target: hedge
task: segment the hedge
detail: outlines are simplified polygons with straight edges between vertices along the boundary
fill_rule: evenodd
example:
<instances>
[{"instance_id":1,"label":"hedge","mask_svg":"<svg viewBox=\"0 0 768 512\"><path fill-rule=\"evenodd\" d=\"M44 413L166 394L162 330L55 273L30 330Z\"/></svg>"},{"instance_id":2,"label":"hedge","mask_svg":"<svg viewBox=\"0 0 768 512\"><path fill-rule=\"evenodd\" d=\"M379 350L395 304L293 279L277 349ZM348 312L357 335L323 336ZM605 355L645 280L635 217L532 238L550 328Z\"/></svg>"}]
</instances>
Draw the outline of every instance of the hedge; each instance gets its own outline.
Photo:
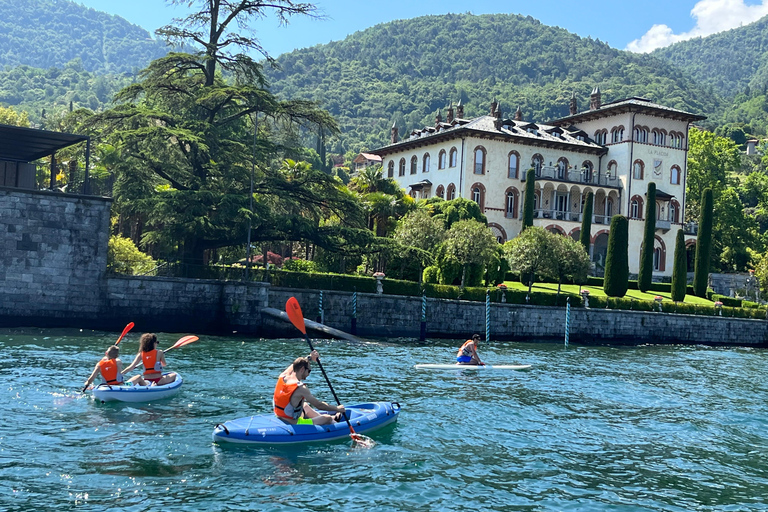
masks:
<instances>
[{"instance_id":1,"label":"hedge","mask_svg":"<svg viewBox=\"0 0 768 512\"><path fill-rule=\"evenodd\" d=\"M737 307L737 308L742 306L742 299L738 299L731 297L718 294L711 294L712 300L714 302L719 301L723 303L723 306L733 307Z\"/></svg>"}]
</instances>

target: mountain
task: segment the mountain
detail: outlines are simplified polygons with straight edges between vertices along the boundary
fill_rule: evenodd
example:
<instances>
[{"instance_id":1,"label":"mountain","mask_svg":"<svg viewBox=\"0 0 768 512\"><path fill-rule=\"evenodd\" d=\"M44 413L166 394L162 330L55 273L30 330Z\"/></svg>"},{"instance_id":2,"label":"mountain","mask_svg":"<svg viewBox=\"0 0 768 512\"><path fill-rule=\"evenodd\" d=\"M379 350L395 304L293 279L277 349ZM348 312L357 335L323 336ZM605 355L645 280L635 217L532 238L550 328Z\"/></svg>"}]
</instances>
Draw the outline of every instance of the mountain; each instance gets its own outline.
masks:
<instances>
[{"instance_id":1,"label":"mountain","mask_svg":"<svg viewBox=\"0 0 768 512\"><path fill-rule=\"evenodd\" d=\"M436 112L462 100L467 118L485 113L494 97L501 103L503 114L510 117L519 105L526 120L544 121L568 115L568 98L575 92L581 109L587 109L589 93L595 85L600 87L604 102L636 95L676 108L707 115L716 111L720 103L719 97L670 63L651 55L635 54L615 49L598 40L582 38L563 29L544 25L530 17L503 14L493 15L449 14L389 22L352 34L343 40L283 54L277 60L280 69L266 69L272 90L281 97L317 100L339 120L343 134L328 150L336 152L369 149L388 143L389 130L394 121L402 133L434 123Z\"/></svg>"},{"instance_id":2,"label":"mountain","mask_svg":"<svg viewBox=\"0 0 768 512\"><path fill-rule=\"evenodd\" d=\"M92 72L111 73L135 72L145 67L150 61L167 53L164 43L154 40L147 31L119 17L100 12L66 0L28 0L18 1L2 0L0 4L0 68L24 65L45 69L55 67L62 68L70 61L79 59L84 70Z\"/></svg>"}]
</instances>

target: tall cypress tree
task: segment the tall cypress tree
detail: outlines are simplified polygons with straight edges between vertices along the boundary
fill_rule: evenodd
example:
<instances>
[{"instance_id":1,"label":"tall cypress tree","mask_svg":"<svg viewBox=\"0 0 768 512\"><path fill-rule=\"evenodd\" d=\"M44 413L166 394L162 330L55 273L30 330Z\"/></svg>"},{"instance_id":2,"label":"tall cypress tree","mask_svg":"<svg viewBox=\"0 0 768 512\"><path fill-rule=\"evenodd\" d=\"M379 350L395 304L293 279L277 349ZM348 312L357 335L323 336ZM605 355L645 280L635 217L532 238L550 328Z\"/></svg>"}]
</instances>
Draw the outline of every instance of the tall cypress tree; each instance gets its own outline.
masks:
<instances>
[{"instance_id":1,"label":"tall cypress tree","mask_svg":"<svg viewBox=\"0 0 768 512\"><path fill-rule=\"evenodd\" d=\"M684 234L682 229L678 229L676 238L673 269L671 289L671 297L673 301L685 301L687 286L687 256L685 247Z\"/></svg>"},{"instance_id":2,"label":"tall cypress tree","mask_svg":"<svg viewBox=\"0 0 768 512\"><path fill-rule=\"evenodd\" d=\"M591 239L591 232L593 209L593 193L589 192L585 200L580 237L580 242L584 247L588 255Z\"/></svg>"},{"instance_id":3,"label":"tall cypress tree","mask_svg":"<svg viewBox=\"0 0 768 512\"><path fill-rule=\"evenodd\" d=\"M638 287L640 291L646 292L650 289L652 281L654 244L655 238L656 210L656 187L655 183L649 182L647 189L644 232L640 250L640 260L638 278Z\"/></svg>"},{"instance_id":4,"label":"tall cypress tree","mask_svg":"<svg viewBox=\"0 0 768 512\"><path fill-rule=\"evenodd\" d=\"M614 215L611 220L606 259L604 283L604 291L608 296L615 297L622 297L626 294L628 287L629 270L628 259L628 220L625 216L619 215Z\"/></svg>"},{"instance_id":5,"label":"tall cypress tree","mask_svg":"<svg viewBox=\"0 0 768 512\"><path fill-rule=\"evenodd\" d=\"M535 191L535 173L533 167L526 172L526 180L523 215L523 223L522 230L524 230L528 227L533 226L534 203Z\"/></svg>"},{"instance_id":6,"label":"tall cypress tree","mask_svg":"<svg viewBox=\"0 0 768 512\"><path fill-rule=\"evenodd\" d=\"M706 290L710 264L711 242L713 218L713 194L711 188L707 188L702 193L698 232L695 257L694 278L693 286L695 295L702 297L706 297Z\"/></svg>"}]
</instances>

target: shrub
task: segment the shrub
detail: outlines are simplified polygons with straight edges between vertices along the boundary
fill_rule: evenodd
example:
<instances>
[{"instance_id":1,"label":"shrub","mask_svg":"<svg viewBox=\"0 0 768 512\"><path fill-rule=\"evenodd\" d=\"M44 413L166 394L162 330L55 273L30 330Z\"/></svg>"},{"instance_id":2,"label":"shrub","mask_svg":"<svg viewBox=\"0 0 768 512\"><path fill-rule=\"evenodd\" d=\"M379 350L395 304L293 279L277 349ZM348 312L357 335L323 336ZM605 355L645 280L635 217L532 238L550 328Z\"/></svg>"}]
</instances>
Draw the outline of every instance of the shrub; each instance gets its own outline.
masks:
<instances>
[{"instance_id":1,"label":"shrub","mask_svg":"<svg viewBox=\"0 0 768 512\"><path fill-rule=\"evenodd\" d=\"M423 274L423 279L424 283L430 283L435 284L439 282L439 275L440 271L439 267L435 266L429 266L424 269Z\"/></svg>"},{"instance_id":2,"label":"shrub","mask_svg":"<svg viewBox=\"0 0 768 512\"><path fill-rule=\"evenodd\" d=\"M283 268L284 270L300 272L317 272L317 265L312 261L296 258L286 258L283 263ZM271 262L270 258L267 260Z\"/></svg>"},{"instance_id":3,"label":"shrub","mask_svg":"<svg viewBox=\"0 0 768 512\"><path fill-rule=\"evenodd\" d=\"M604 288L606 295L613 297L623 297L626 293L628 285L629 266L628 265L628 219L621 215L614 215L611 221L607 252L605 269Z\"/></svg>"},{"instance_id":4,"label":"shrub","mask_svg":"<svg viewBox=\"0 0 768 512\"><path fill-rule=\"evenodd\" d=\"M711 299L714 303L715 302L719 301L723 303L723 306L734 307L741 307L742 303L742 299L738 299L731 297L718 294L712 294Z\"/></svg>"},{"instance_id":5,"label":"shrub","mask_svg":"<svg viewBox=\"0 0 768 512\"><path fill-rule=\"evenodd\" d=\"M116 236L111 236L108 241L108 250L107 267L111 272L135 275L145 275L152 271L156 268L156 264L152 257L140 251L136 246L131 239L118 235Z\"/></svg>"}]
</instances>

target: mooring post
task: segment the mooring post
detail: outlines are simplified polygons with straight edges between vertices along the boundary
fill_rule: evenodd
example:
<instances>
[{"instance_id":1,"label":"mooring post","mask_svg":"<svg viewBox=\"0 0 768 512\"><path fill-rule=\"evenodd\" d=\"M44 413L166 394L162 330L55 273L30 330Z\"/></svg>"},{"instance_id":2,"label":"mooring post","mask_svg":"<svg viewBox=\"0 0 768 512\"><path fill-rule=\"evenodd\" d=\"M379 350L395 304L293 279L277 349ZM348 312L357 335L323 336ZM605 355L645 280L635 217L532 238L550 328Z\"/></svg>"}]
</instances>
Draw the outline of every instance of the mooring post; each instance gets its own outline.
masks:
<instances>
[{"instance_id":1,"label":"mooring post","mask_svg":"<svg viewBox=\"0 0 768 512\"><path fill-rule=\"evenodd\" d=\"M357 312L357 295L356 290L353 292L352 303L352 309L351 330L351 334L356 335L357 333L357 320L356 316Z\"/></svg>"},{"instance_id":2,"label":"mooring post","mask_svg":"<svg viewBox=\"0 0 768 512\"><path fill-rule=\"evenodd\" d=\"M423 293L422 300L421 316L420 331L420 341L425 341L426 337L426 295L427 294Z\"/></svg>"},{"instance_id":3,"label":"mooring post","mask_svg":"<svg viewBox=\"0 0 768 512\"><path fill-rule=\"evenodd\" d=\"M567 349L569 342L570 315L570 296L567 299L566 309L565 332L565 339L564 344Z\"/></svg>"},{"instance_id":4,"label":"mooring post","mask_svg":"<svg viewBox=\"0 0 768 512\"><path fill-rule=\"evenodd\" d=\"M490 297L488 289L486 292L485 323L485 341L488 342L490 335Z\"/></svg>"},{"instance_id":5,"label":"mooring post","mask_svg":"<svg viewBox=\"0 0 768 512\"><path fill-rule=\"evenodd\" d=\"M322 289L319 293L319 297L318 316L318 320L317 318L318 323L324 324L324 320L323 299L323 292Z\"/></svg>"}]
</instances>

